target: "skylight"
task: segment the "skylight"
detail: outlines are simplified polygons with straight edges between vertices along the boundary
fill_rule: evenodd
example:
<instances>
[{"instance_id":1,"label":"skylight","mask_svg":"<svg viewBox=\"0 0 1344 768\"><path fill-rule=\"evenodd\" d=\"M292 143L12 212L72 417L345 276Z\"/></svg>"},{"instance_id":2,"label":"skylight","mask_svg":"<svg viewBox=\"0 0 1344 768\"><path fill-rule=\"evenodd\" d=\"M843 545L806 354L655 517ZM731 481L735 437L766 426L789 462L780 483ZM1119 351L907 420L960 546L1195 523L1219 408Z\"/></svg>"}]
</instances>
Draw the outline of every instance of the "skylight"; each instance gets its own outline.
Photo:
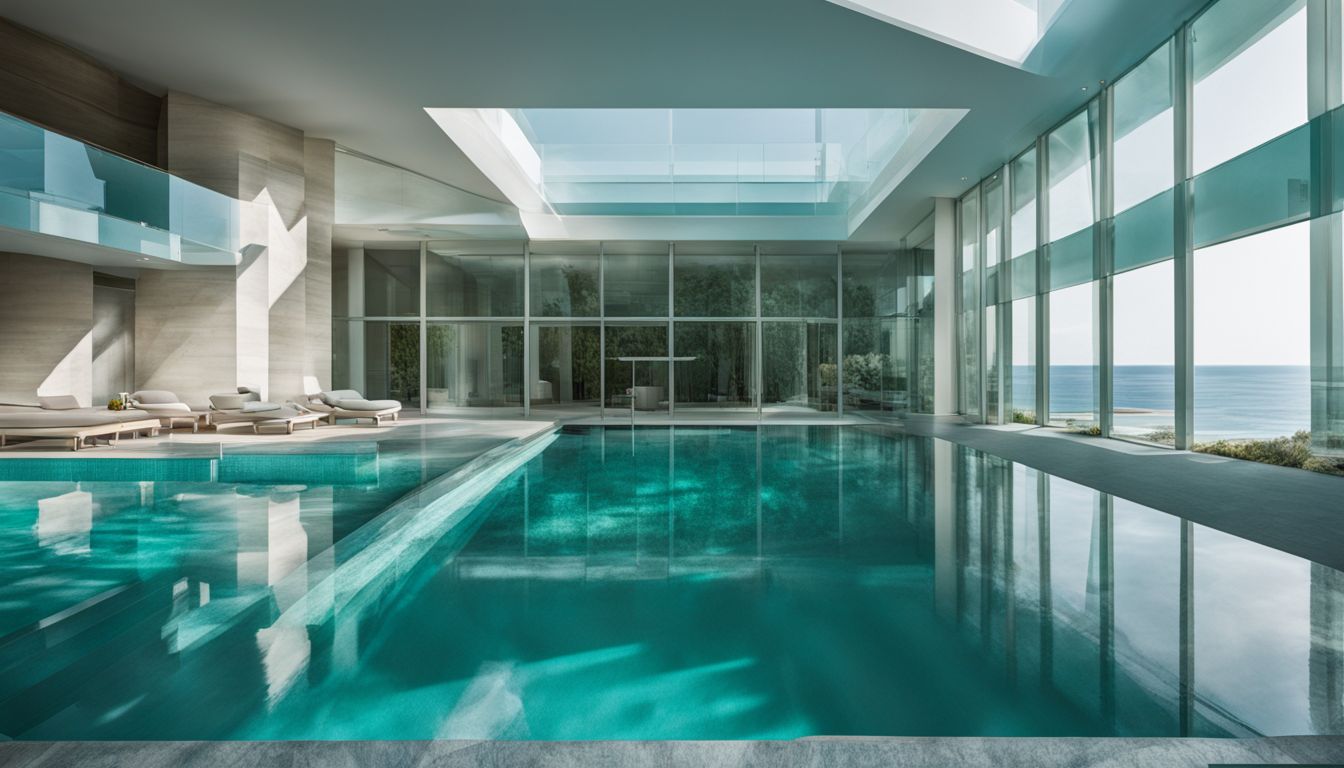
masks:
<instances>
[{"instance_id":1,"label":"skylight","mask_svg":"<svg viewBox=\"0 0 1344 768\"><path fill-rule=\"evenodd\" d=\"M807 219L829 236L846 236L891 188L964 114L961 110L873 109L528 109L428 109L428 113L519 209L538 226L542 217L595 220L674 219Z\"/></svg>"},{"instance_id":2,"label":"skylight","mask_svg":"<svg viewBox=\"0 0 1344 768\"><path fill-rule=\"evenodd\" d=\"M1060 9L1069 0L828 0L833 3L985 56L1014 65L1022 64L1043 36Z\"/></svg>"}]
</instances>

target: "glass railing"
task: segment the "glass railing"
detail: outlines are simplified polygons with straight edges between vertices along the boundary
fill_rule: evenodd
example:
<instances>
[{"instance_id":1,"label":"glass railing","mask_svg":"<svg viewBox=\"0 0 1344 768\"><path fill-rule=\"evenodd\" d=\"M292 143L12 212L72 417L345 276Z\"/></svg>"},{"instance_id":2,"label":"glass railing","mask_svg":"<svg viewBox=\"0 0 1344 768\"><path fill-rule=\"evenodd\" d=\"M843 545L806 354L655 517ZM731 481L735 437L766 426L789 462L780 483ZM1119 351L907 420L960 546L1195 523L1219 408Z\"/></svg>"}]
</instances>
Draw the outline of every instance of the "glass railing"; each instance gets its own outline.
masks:
<instances>
[{"instance_id":1,"label":"glass railing","mask_svg":"<svg viewBox=\"0 0 1344 768\"><path fill-rule=\"evenodd\" d=\"M5 113L0 113L0 227L56 236L186 264L236 265L239 248L239 201L191 183L163 171L39 127Z\"/></svg>"}]
</instances>

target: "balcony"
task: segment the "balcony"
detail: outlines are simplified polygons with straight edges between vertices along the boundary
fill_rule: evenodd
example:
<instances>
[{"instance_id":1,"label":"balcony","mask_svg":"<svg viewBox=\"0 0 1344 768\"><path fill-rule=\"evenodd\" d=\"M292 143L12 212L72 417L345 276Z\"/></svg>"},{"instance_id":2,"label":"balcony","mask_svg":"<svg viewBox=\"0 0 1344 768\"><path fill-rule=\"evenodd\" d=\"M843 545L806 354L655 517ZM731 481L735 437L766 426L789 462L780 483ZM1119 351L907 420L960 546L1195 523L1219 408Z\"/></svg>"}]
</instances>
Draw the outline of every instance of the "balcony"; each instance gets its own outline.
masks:
<instances>
[{"instance_id":1,"label":"balcony","mask_svg":"<svg viewBox=\"0 0 1344 768\"><path fill-rule=\"evenodd\" d=\"M138 162L55 133L0 112L0 248L104 265L132 265L147 267L236 265L239 261L240 204L236 200Z\"/></svg>"}]
</instances>

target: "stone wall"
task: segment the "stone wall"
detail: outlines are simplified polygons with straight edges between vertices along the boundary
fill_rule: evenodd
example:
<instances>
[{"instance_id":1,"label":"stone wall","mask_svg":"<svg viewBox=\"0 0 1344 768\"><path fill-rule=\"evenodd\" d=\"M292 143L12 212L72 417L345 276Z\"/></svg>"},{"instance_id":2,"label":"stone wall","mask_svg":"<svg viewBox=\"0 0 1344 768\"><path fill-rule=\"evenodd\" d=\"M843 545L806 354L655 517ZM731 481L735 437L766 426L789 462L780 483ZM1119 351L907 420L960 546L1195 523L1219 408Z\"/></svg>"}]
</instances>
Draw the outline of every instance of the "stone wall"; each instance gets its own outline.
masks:
<instances>
[{"instance_id":1,"label":"stone wall","mask_svg":"<svg viewBox=\"0 0 1344 768\"><path fill-rule=\"evenodd\" d=\"M83 405L91 405L93 340L93 274L89 265L20 254L2 253L0 257L0 403L36 405L38 395L75 395Z\"/></svg>"}]
</instances>

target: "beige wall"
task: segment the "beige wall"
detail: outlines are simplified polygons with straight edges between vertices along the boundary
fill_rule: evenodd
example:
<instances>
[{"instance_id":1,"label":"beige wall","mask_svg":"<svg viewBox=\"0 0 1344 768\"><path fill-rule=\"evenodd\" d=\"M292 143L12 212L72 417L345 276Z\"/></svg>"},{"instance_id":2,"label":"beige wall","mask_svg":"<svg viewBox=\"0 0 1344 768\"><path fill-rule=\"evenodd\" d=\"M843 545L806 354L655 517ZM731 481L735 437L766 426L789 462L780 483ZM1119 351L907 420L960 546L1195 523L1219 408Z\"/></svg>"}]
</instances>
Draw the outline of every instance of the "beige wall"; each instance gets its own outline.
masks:
<instances>
[{"instance_id":1,"label":"beige wall","mask_svg":"<svg viewBox=\"0 0 1344 768\"><path fill-rule=\"evenodd\" d=\"M135 335L136 389L162 389L171 391L193 406L206 406L209 394L230 391L237 386L235 271L229 266L178 270L142 270L136 286Z\"/></svg>"},{"instance_id":2,"label":"beige wall","mask_svg":"<svg viewBox=\"0 0 1344 768\"><path fill-rule=\"evenodd\" d=\"M334 143L306 138L302 132L185 94L171 92L165 98L164 147L167 168L175 174L242 201L242 243L248 245L229 285L216 286L231 304L228 310L214 305L201 321L220 332L220 323L229 322L228 333L214 336L221 357L206 368L217 380L208 385L212 393L240 386L259 388L268 399L280 401L302 397L304 375L315 375L328 387L330 361L330 246L334 199ZM178 340L170 336L137 336L137 350L146 345L144 357L137 356L137 376L143 387L150 381L189 381L197 362L173 353ZM137 297L137 311L173 292L172 286L191 294L196 289L196 269L153 276L157 290ZM153 365L142 370L141 358Z\"/></svg>"},{"instance_id":3,"label":"beige wall","mask_svg":"<svg viewBox=\"0 0 1344 768\"><path fill-rule=\"evenodd\" d=\"M36 404L38 395L74 394L83 405L91 405L93 338L93 269L87 265L27 255L0 253L0 403Z\"/></svg>"}]
</instances>

